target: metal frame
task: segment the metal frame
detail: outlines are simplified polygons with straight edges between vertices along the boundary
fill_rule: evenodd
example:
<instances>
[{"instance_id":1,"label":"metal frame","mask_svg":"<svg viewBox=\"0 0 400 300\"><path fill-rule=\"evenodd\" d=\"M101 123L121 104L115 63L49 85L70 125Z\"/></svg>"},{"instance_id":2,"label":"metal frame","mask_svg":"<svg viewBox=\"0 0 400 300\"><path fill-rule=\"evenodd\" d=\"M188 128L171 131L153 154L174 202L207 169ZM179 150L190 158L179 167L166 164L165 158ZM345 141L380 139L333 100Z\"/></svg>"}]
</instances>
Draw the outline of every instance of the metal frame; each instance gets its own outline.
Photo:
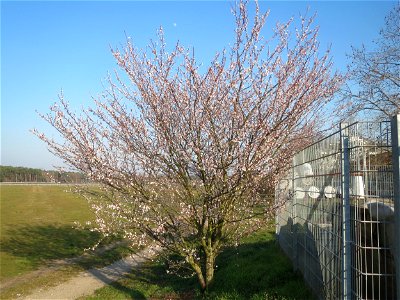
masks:
<instances>
[{"instance_id":1,"label":"metal frame","mask_svg":"<svg viewBox=\"0 0 400 300\"><path fill-rule=\"evenodd\" d=\"M362 122L351 124L342 124L339 130L296 154L287 176L276 187L276 201L280 203L281 207L276 216L277 225L276 230L280 245L293 262L294 268L300 270L318 298L323 299L395 299L399 294L399 277L394 274L400 270L400 255L394 254L400 252L400 225L399 138L400 118L398 114L391 122Z\"/></svg>"},{"instance_id":2,"label":"metal frame","mask_svg":"<svg viewBox=\"0 0 400 300\"><path fill-rule=\"evenodd\" d=\"M341 173L342 181L341 185L343 193L342 192L343 202L343 217L342 221L343 227L342 231L343 241L343 275L342 277L343 299L351 299L351 284L352 280L351 275L351 228L350 219L351 215L350 200L350 169L349 138L347 128L348 124L345 123L340 125L341 147Z\"/></svg>"},{"instance_id":3,"label":"metal frame","mask_svg":"<svg viewBox=\"0 0 400 300\"><path fill-rule=\"evenodd\" d=\"M392 156L393 172L394 194L395 221L395 228L399 231L400 227L400 115L398 114L392 118L391 122L392 134L391 138L392 140ZM397 273L396 280L397 292L398 298L400 295L400 234L398 231L396 235L395 253L396 267Z\"/></svg>"}]
</instances>

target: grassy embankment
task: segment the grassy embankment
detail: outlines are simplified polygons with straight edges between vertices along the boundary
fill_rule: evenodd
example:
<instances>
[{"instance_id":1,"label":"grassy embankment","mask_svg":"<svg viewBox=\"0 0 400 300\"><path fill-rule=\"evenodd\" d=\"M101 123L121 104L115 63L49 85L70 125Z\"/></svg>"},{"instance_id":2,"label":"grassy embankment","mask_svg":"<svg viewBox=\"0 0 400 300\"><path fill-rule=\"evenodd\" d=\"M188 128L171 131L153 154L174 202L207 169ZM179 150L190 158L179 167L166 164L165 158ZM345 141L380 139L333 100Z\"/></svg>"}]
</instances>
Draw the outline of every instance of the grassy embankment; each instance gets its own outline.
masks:
<instances>
[{"instance_id":1,"label":"grassy embankment","mask_svg":"<svg viewBox=\"0 0 400 300\"><path fill-rule=\"evenodd\" d=\"M74 225L75 220L83 224L87 221L93 220L93 216L85 199L76 194L67 191L71 187L64 185L1 185L0 226L1 241L0 264L0 283L2 287L1 294L2 298L12 297L18 294L25 293L39 286L55 284L84 269L107 264L117 259L127 252L126 248L120 246L105 252L100 255L85 255L71 265L62 263L66 259L79 256L85 253L84 249L92 246L98 241L99 235L88 228L76 229ZM28 273L39 269L44 270L39 276L27 277Z\"/></svg>"},{"instance_id":2,"label":"grassy embankment","mask_svg":"<svg viewBox=\"0 0 400 300\"><path fill-rule=\"evenodd\" d=\"M214 283L204 298L209 299L236 299L251 300L286 299L313 299L313 295L306 286L300 274L294 273L290 261L282 252L276 242L273 230L269 229L260 232L246 239L239 247L226 249L217 260L217 270ZM167 274L165 263L161 261L155 261L146 264L141 268L132 272L128 278L119 281L96 291L93 296L81 298L81 300L130 299L202 299L203 297L199 291L196 278L185 279Z\"/></svg>"},{"instance_id":3,"label":"grassy embankment","mask_svg":"<svg viewBox=\"0 0 400 300\"><path fill-rule=\"evenodd\" d=\"M13 298L19 294L26 294L31 290L40 286L53 285L75 274L82 269L97 265L101 265L118 258L126 249L118 248L101 256L91 256L71 266L65 266L26 280L23 279L29 272L47 265L51 262L81 255L84 248L91 246L99 237L88 229L73 229L73 221L79 221L83 223L93 218L85 200L74 194L65 192L68 186L39 186L31 185L21 186L1 185L1 284L17 278L16 283L1 291L1 298ZM226 249L218 259L214 285L209 289L208 298L213 299L308 299L312 297L309 291L298 274L292 272L291 264L278 247L271 230L266 230L247 239L237 248ZM86 299L184 299L201 298L195 278L183 279L166 273L166 265L161 261L154 261L133 272L129 277L97 291L95 295Z\"/></svg>"}]
</instances>

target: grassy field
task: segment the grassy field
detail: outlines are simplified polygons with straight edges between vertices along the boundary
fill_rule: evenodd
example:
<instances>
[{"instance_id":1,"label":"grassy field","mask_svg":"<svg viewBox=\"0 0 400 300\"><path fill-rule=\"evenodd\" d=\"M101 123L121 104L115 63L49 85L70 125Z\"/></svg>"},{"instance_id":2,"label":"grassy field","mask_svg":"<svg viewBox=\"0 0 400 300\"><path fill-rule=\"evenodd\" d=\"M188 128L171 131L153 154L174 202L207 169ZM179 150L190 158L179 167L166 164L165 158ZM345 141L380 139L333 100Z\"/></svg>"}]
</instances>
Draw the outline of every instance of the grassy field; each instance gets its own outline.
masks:
<instances>
[{"instance_id":1,"label":"grassy field","mask_svg":"<svg viewBox=\"0 0 400 300\"><path fill-rule=\"evenodd\" d=\"M78 256L84 253L83 249L90 247L100 237L88 229L74 229L74 221L85 222L94 219L85 200L77 195L66 191L70 187L58 185L1 185L1 204L0 208L1 220L1 270L0 285L14 280L18 283L1 289L1 299L12 299L21 294L25 295L35 288L57 284L72 276L83 269L110 263L128 252L127 247L121 246L100 255L90 255L74 264L54 269L36 276L33 271L48 266L50 262ZM313 297L300 276L293 272L290 262L282 253L275 240L273 231L266 230L247 239L237 248L228 248L219 257L217 261L218 266L214 283L206 296L210 299L309 299ZM168 275L163 261L154 261L133 272L129 277L97 291L95 295L86 299L186 299L201 298L196 278L186 279Z\"/></svg>"},{"instance_id":2,"label":"grassy field","mask_svg":"<svg viewBox=\"0 0 400 300\"><path fill-rule=\"evenodd\" d=\"M254 299L264 299L313 299L311 292L305 285L301 276L293 271L291 263L283 254L276 241L272 230L266 230L246 239L243 244L236 248L228 248L218 257L214 284L210 288L205 298L200 294L196 278L184 279L167 274L165 264L161 261L155 261L147 264L140 269L132 272L129 277L96 291L94 295L80 300L121 299L203 299Z\"/></svg>"},{"instance_id":3,"label":"grassy field","mask_svg":"<svg viewBox=\"0 0 400 300\"><path fill-rule=\"evenodd\" d=\"M124 245L116 247L100 255L87 253L83 250L92 246L99 240L99 234L91 231L87 228L79 229L75 228L74 222L77 221L83 224L87 221L93 220L93 216L85 199L78 195L69 191L71 187L64 185L1 185L0 220L1 247L0 256L0 284L7 287L1 289L1 298L11 298L18 293L25 293L40 286L53 285L71 276L84 269L96 266L102 266L120 258L129 251ZM69 264L54 268L55 263L71 258L80 256L85 254L72 265ZM38 276L29 277L30 271L47 269Z\"/></svg>"},{"instance_id":4,"label":"grassy field","mask_svg":"<svg viewBox=\"0 0 400 300\"><path fill-rule=\"evenodd\" d=\"M46 261L52 259L61 259L82 254L82 249L91 245L99 237L88 230L73 229L73 221L85 222L94 219L87 203L82 197L70 192L65 192L70 188L66 186L46 185L1 185L1 204L0 208L1 224L0 228L1 238L1 265L0 280L22 274L37 268Z\"/></svg>"}]
</instances>

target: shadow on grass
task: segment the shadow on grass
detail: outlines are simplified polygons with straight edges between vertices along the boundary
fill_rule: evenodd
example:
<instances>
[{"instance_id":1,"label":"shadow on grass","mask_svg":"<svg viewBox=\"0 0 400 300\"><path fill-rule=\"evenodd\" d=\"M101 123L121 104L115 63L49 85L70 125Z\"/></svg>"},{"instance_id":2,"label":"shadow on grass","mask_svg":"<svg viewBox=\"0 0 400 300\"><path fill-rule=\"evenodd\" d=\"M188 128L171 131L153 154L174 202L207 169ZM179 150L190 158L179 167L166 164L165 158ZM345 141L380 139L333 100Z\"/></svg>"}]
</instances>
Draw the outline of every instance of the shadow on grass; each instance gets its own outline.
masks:
<instances>
[{"instance_id":1,"label":"shadow on grass","mask_svg":"<svg viewBox=\"0 0 400 300\"><path fill-rule=\"evenodd\" d=\"M252 237L245 243L235 248L231 248L227 249L222 253L217 261L217 265L219 270L215 275L215 280L210 292L211 298L224 299L312 299L313 297L310 291L306 286L300 274L293 272L293 268L291 262L283 253L275 239L273 232L261 232Z\"/></svg>"},{"instance_id":2,"label":"shadow on grass","mask_svg":"<svg viewBox=\"0 0 400 300\"><path fill-rule=\"evenodd\" d=\"M174 275L167 274L167 269L165 263L162 261L150 261L137 268L132 270L130 274L125 278L116 282L111 283L106 287L96 291L94 295L84 299L136 299L140 300L147 299L180 299L178 300L194 299L199 294L197 282L195 278L184 279Z\"/></svg>"},{"instance_id":3,"label":"shadow on grass","mask_svg":"<svg viewBox=\"0 0 400 300\"><path fill-rule=\"evenodd\" d=\"M237 247L227 248L217 259L217 270L215 274L215 279L207 294L204 298L211 299L310 299L314 298L304 283L300 274L294 272L290 261L280 249L271 232L265 232ZM129 278L112 284L102 291L100 290L93 299L131 298L136 299L189 299L202 298L196 278L183 279L173 275L168 275L165 263L160 261L148 263L131 273Z\"/></svg>"},{"instance_id":4,"label":"shadow on grass","mask_svg":"<svg viewBox=\"0 0 400 300\"><path fill-rule=\"evenodd\" d=\"M280 249L271 232L262 232L252 237L238 247L227 248L217 257L215 279L206 296L209 299L311 299L312 295L305 285L300 275L293 272L292 266L289 260ZM7 232L8 239L2 239L1 250L10 254L28 259L32 265L38 265L50 260L71 258L82 254L84 248L92 246L100 237L97 233L82 229L75 229L68 226L49 226L22 227L15 228ZM201 298L196 277L185 279L167 273L167 268L165 262L161 260L147 263L135 270L125 279L113 283L108 287L99 290L93 298L102 299L128 298L137 299L190 299Z\"/></svg>"},{"instance_id":5,"label":"shadow on grass","mask_svg":"<svg viewBox=\"0 0 400 300\"><path fill-rule=\"evenodd\" d=\"M38 265L50 260L71 258L83 254L83 250L92 246L98 241L100 237L99 233L92 232L88 229L76 229L69 226L63 226L47 225L45 226L29 226L17 227L6 231L7 237L1 239L1 251L8 253L14 256L25 258L34 266Z\"/></svg>"}]
</instances>

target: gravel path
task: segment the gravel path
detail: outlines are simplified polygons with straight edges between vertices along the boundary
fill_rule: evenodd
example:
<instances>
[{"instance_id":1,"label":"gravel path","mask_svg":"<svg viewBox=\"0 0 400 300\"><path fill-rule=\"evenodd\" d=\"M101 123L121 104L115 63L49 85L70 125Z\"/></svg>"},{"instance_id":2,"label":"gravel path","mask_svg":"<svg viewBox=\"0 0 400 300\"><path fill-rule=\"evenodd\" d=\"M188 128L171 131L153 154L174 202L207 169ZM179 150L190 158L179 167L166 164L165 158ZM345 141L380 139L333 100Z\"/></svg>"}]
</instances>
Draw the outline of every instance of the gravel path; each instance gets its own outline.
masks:
<instances>
[{"instance_id":1,"label":"gravel path","mask_svg":"<svg viewBox=\"0 0 400 300\"><path fill-rule=\"evenodd\" d=\"M90 295L96 290L119 279L129 273L134 267L138 267L141 263L153 256L159 249L153 250L145 249L140 252L127 257L116 262L108 266L98 269L92 269L82 272L75 277L57 286L45 290L41 289L35 291L30 295L24 298L19 299L75 299L83 296Z\"/></svg>"}]
</instances>

